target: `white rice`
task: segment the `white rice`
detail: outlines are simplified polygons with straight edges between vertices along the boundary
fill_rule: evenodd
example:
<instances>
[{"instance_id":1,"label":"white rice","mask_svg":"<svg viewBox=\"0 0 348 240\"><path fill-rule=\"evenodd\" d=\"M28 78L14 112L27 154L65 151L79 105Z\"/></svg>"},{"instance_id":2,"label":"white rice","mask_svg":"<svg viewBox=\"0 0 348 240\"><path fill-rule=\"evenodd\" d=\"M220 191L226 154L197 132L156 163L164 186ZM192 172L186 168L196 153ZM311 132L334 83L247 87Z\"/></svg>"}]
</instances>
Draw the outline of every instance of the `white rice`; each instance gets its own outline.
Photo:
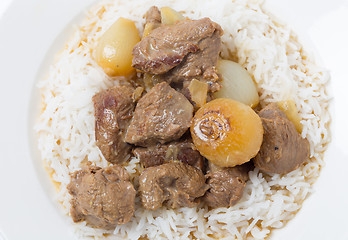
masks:
<instances>
[{"instance_id":1,"label":"white rice","mask_svg":"<svg viewBox=\"0 0 348 240\"><path fill-rule=\"evenodd\" d=\"M273 228L280 228L297 213L305 199L312 190L312 185L316 180L323 165L323 154L330 139L328 126L330 122L328 110L328 96L326 90L329 76L326 70L317 66L302 48L295 35L288 27L281 24L263 9L261 0L221 0L217 2L209 0L172 0L168 1L154 0L101 0L87 15L86 20L81 24L49 70L49 77L39 83L43 106L36 128L38 135L38 145L42 157L57 187L57 197L67 215L69 215L70 199L66 187L70 180L69 174L79 169L89 161L97 166L104 167L109 165L100 152L94 141L94 113L92 98L94 94L115 84L94 61L93 51L99 38L111 24L121 16L136 21L138 29L142 32L143 15L151 5L168 6L183 12L187 16L193 19L208 17L220 24L224 30L222 58L236 60L249 71L257 85L262 104L291 98L295 101L302 118L303 129L302 136L309 140L311 157L302 167L284 176L263 174L257 169L249 173L250 179L247 183L243 197L239 203L232 207L209 210L205 207L173 209L162 208L156 211L150 211L140 207L138 198L135 215L128 224L117 226L113 234L106 236L104 231L88 227L84 222L75 224L70 220L76 227L76 236L83 238L138 239L146 236L150 239L266 239ZM137 159L133 158L127 169L135 180L140 167Z\"/></svg>"}]
</instances>

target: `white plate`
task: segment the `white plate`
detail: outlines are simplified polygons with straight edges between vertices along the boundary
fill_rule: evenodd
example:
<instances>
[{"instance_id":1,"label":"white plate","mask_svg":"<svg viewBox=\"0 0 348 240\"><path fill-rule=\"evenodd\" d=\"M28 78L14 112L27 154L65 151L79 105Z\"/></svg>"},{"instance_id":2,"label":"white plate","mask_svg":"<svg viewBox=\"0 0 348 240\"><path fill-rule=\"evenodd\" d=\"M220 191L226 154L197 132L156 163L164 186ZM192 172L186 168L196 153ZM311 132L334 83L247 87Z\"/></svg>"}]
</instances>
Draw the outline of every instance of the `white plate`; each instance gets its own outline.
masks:
<instances>
[{"instance_id":1,"label":"white plate","mask_svg":"<svg viewBox=\"0 0 348 240\"><path fill-rule=\"evenodd\" d=\"M0 20L0 75L2 85L0 95L1 112L0 125L0 239L18 240L27 239L43 240L50 239L73 239L72 229L61 214L52 194L52 188L32 146L32 117L36 108L30 104L31 95L35 89L34 84L37 78L41 76L43 70L52 62L54 54L69 37L72 30L72 23L77 23L80 16L95 0L13 0L12 4ZM327 164L315 186L315 193L308 198L298 214L284 229L276 230L271 239L294 240L304 240L311 239L324 240L329 239L348 240L348 179L346 174L348 167L348 128L346 123L348 101L346 97L348 86L347 70L348 42L348 3L341 0L327 1L303 0L268 0L269 6L273 13L292 25L306 44L307 49L317 49L316 54L321 57L323 63L332 73L332 94L334 98L331 109L333 118L332 128L333 140L325 157Z\"/></svg>"}]
</instances>

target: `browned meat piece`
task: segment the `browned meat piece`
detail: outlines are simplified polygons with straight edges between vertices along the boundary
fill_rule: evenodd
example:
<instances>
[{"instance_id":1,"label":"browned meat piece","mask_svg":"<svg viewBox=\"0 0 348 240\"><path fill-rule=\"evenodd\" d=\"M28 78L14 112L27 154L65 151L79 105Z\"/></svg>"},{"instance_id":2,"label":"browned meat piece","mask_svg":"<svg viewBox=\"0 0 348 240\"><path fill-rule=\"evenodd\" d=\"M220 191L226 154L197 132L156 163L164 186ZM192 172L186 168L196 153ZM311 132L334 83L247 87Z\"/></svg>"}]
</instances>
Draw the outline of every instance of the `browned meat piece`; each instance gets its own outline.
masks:
<instances>
[{"instance_id":1,"label":"browned meat piece","mask_svg":"<svg viewBox=\"0 0 348 240\"><path fill-rule=\"evenodd\" d=\"M140 99L136 107L132 120L130 124L125 138L126 142L140 146L145 146L143 147L154 145L158 143L162 144L171 141L179 139L186 131L189 128L193 114L193 105L180 93L171 88L167 83L163 82L156 85L146 94Z\"/></svg>"},{"instance_id":2,"label":"browned meat piece","mask_svg":"<svg viewBox=\"0 0 348 240\"><path fill-rule=\"evenodd\" d=\"M214 92L218 91L221 87L219 81L219 77L216 68L218 58L221 47L220 31L216 31L211 37L203 39L197 44L200 50L194 53L189 53L183 60L180 64L171 70L164 74L160 75L160 79L169 83L177 89L182 89L186 90L192 79L195 79L207 82L209 87L208 90L210 92Z\"/></svg>"},{"instance_id":3,"label":"browned meat piece","mask_svg":"<svg viewBox=\"0 0 348 240\"><path fill-rule=\"evenodd\" d=\"M102 169L98 167L91 167L88 169L74 172L68 187L69 192L72 196L70 212L74 222L84 221L85 220L87 224L93 227L107 229L107 230L114 229L117 224L123 224L129 222L134 213L135 207L135 198L136 192L133 186L129 180L128 172L120 166L115 165L113 166Z\"/></svg>"},{"instance_id":4,"label":"browned meat piece","mask_svg":"<svg viewBox=\"0 0 348 240\"><path fill-rule=\"evenodd\" d=\"M218 77L215 67L218 59L221 46L221 41L220 37L223 31L219 25L207 18L196 20L184 20L172 25L162 25L154 30L134 47L133 52L133 66L138 69L151 74L163 74L159 77L164 81L166 81L176 88L183 88L184 81L190 82L193 78L208 81L211 91L216 91L221 86L217 83Z\"/></svg>"},{"instance_id":5,"label":"browned meat piece","mask_svg":"<svg viewBox=\"0 0 348 240\"><path fill-rule=\"evenodd\" d=\"M161 144L145 148L140 147L133 150L134 155L140 159L140 161L145 168L160 165L172 161L180 161L182 162L198 168L204 172L205 168L205 160L195 148L191 140L186 140L179 142L173 142L168 144L162 145Z\"/></svg>"},{"instance_id":6,"label":"browned meat piece","mask_svg":"<svg viewBox=\"0 0 348 240\"><path fill-rule=\"evenodd\" d=\"M259 112L263 124L264 130L263 142L259 152L254 159L255 166L266 172L282 174L288 173L298 168L309 156L309 144L307 140L302 138L291 121L286 117L285 113L280 110L276 104L270 104Z\"/></svg>"},{"instance_id":7,"label":"browned meat piece","mask_svg":"<svg viewBox=\"0 0 348 240\"><path fill-rule=\"evenodd\" d=\"M151 7L150 7L148 11L145 14L145 18L146 22L144 23L156 23L160 24L161 22L161 13L157 6L153 6Z\"/></svg>"},{"instance_id":8,"label":"browned meat piece","mask_svg":"<svg viewBox=\"0 0 348 240\"><path fill-rule=\"evenodd\" d=\"M166 155L168 150L168 146L166 145L159 144L157 145L146 148L140 147L135 148L133 151L134 154L140 161L145 168L160 165L168 161L166 161Z\"/></svg>"},{"instance_id":9,"label":"browned meat piece","mask_svg":"<svg viewBox=\"0 0 348 240\"><path fill-rule=\"evenodd\" d=\"M173 150L178 152L177 153L177 160L195 167L199 169L203 172L205 172L205 160L196 149L192 141L191 142L187 141L185 142L179 143L175 145L173 145Z\"/></svg>"},{"instance_id":10,"label":"browned meat piece","mask_svg":"<svg viewBox=\"0 0 348 240\"><path fill-rule=\"evenodd\" d=\"M204 202L209 206L214 208L223 207L227 207L235 205L239 201L243 194L244 189L246 182L249 178L248 173L250 169L250 164L245 164L231 168L221 168L216 166L206 175L207 179L207 184L211 187L206 193L203 198Z\"/></svg>"},{"instance_id":11,"label":"browned meat piece","mask_svg":"<svg viewBox=\"0 0 348 240\"><path fill-rule=\"evenodd\" d=\"M162 206L163 204L170 208L189 207L195 207L198 203L198 198L204 195L208 187L205 183L205 178L202 172L198 169L187 164L179 162L170 162L162 165L146 168L141 175L139 179L140 186L139 189L141 199L143 206L147 209L155 210Z\"/></svg>"},{"instance_id":12,"label":"browned meat piece","mask_svg":"<svg viewBox=\"0 0 348 240\"><path fill-rule=\"evenodd\" d=\"M95 125L95 133L96 143L107 161L114 163L119 163L125 161L130 154L131 146L124 141L125 132L130 122L135 105L132 97L133 89L127 86L113 86L115 87L97 93L93 98L96 122Z\"/></svg>"}]
</instances>

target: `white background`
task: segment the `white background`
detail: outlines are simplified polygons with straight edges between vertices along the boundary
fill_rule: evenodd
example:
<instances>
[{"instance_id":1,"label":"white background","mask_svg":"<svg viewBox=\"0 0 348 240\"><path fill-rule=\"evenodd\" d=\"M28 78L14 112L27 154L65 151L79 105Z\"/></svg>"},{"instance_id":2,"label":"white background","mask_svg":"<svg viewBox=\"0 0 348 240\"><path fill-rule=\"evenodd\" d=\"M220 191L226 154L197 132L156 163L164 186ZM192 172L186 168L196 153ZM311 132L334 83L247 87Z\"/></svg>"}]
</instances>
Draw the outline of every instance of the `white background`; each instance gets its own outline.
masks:
<instances>
[{"instance_id":1,"label":"white background","mask_svg":"<svg viewBox=\"0 0 348 240\"><path fill-rule=\"evenodd\" d=\"M74 17L86 9L95 0L0 0L0 79L1 83L0 94L0 239L18 240L27 239L44 240L73 239L71 229L66 223L66 219L59 213L57 204L54 204L54 197L50 193L50 186L45 179L45 173L31 151L32 140L30 136L32 123L29 118L33 110L30 104L32 91L40 67L50 63L42 60L56 52L50 47L53 42L64 42L69 36L69 28L66 35L58 35L73 21ZM268 3L275 14L290 24L299 34L307 49L311 49L331 72L332 77L331 86L333 124L332 122L333 140L325 158L327 163L315 185L315 192L305 202L303 207L298 214L286 227L275 232L272 239L291 240L306 240L310 239L321 240L348 240L348 126L347 122L348 88L348 0L269 0Z\"/></svg>"},{"instance_id":2,"label":"white background","mask_svg":"<svg viewBox=\"0 0 348 240\"><path fill-rule=\"evenodd\" d=\"M1 0L0 3L0 18L4 12L5 12L9 5L12 1L13 0Z\"/></svg>"}]
</instances>

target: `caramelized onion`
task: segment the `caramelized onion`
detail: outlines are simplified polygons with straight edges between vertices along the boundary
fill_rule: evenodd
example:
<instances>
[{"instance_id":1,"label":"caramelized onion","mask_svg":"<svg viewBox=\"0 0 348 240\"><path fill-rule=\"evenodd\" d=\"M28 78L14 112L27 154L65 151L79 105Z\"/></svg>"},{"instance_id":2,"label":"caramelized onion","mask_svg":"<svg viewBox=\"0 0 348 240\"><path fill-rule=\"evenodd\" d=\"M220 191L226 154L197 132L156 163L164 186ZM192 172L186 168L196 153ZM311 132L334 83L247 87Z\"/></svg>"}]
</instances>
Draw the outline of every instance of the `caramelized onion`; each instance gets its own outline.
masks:
<instances>
[{"instance_id":1,"label":"caramelized onion","mask_svg":"<svg viewBox=\"0 0 348 240\"><path fill-rule=\"evenodd\" d=\"M197 107L201 107L205 104L207 99L208 85L207 83L199 81L195 79L193 79L190 83L188 88L191 96L191 100L196 103Z\"/></svg>"},{"instance_id":2,"label":"caramelized onion","mask_svg":"<svg viewBox=\"0 0 348 240\"><path fill-rule=\"evenodd\" d=\"M220 98L212 101L206 104L197 111L190 129L193 141L198 151L212 163L222 167L233 167L247 162L257 154L262 143L263 135L263 129L261 120L257 114L248 106L244 104L231 99L224 99Z\"/></svg>"},{"instance_id":3,"label":"caramelized onion","mask_svg":"<svg viewBox=\"0 0 348 240\"><path fill-rule=\"evenodd\" d=\"M159 10L161 11L161 22L164 24L174 24L178 21L183 20L185 19L183 15L173 9L169 7L163 7Z\"/></svg>"},{"instance_id":4,"label":"caramelized onion","mask_svg":"<svg viewBox=\"0 0 348 240\"><path fill-rule=\"evenodd\" d=\"M132 66L132 49L140 40L139 34L137 29L133 21L121 17L102 35L98 43L96 50L96 59L97 63L101 66L108 75L113 76L126 76L134 72L135 70Z\"/></svg>"},{"instance_id":5,"label":"caramelized onion","mask_svg":"<svg viewBox=\"0 0 348 240\"><path fill-rule=\"evenodd\" d=\"M302 120L298 113L298 111L294 101L292 100L285 100L287 101L283 101L277 102L278 107L284 112L289 120L294 123L294 124L296 128L297 132L301 133L303 129L303 125L301 124L301 120Z\"/></svg>"},{"instance_id":6,"label":"caramelized onion","mask_svg":"<svg viewBox=\"0 0 348 240\"><path fill-rule=\"evenodd\" d=\"M150 22L145 25L142 38L144 38L150 34L154 29L158 27L158 24L157 24L153 22Z\"/></svg>"}]
</instances>

